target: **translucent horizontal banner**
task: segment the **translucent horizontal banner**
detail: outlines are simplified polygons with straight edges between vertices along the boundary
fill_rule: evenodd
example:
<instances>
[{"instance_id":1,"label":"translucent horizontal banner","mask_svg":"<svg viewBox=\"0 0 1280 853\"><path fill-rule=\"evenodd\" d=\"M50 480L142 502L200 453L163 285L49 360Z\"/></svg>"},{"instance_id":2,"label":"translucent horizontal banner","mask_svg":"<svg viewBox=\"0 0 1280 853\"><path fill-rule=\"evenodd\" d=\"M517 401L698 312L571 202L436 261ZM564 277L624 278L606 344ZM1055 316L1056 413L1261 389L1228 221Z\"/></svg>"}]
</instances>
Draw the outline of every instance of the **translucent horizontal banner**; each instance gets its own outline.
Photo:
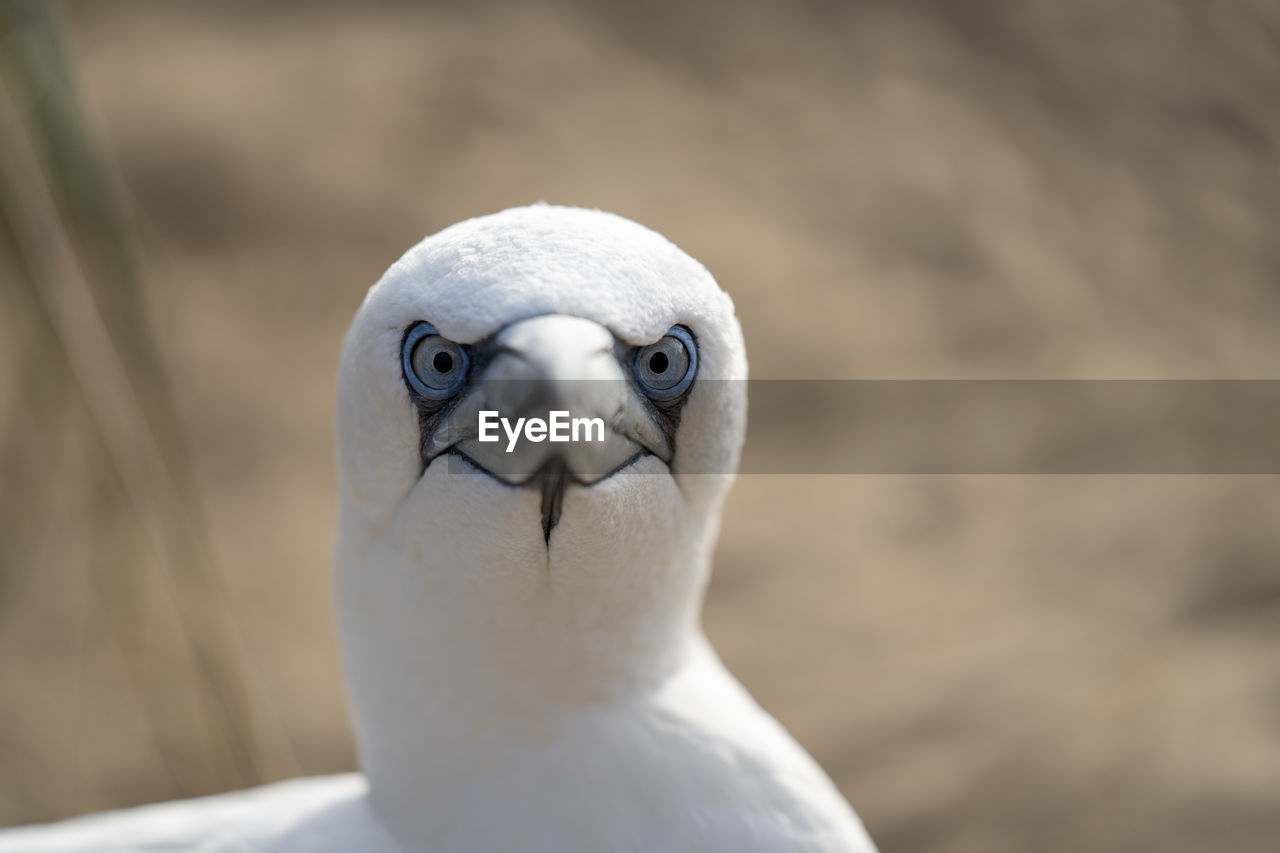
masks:
<instances>
[{"instance_id":1,"label":"translucent horizontal banner","mask_svg":"<svg viewBox=\"0 0 1280 853\"><path fill-rule=\"evenodd\" d=\"M871 380L863 381L750 381L749 435L741 470L752 473L992 474L1280 474L1280 381L1048 380Z\"/></svg>"},{"instance_id":2,"label":"translucent horizontal banner","mask_svg":"<svg viewBox=\"0 0 1280 853\"><path fill-rule=\"evenodd\" d=\"M748 435L739 471L749 474L1280 474L1280 380L753 380L742 384L700 379L692 393L705 396L714 412L717 396L733 397L746 391L749 401ZM696 460L681 456L681 402L651 402L629 383L580 381L567 388L561 382L548 402L545 384L480 386L453 410L423 417L425 456L447 453L458 460L449 470L474 473L473 462L506 480L521 481L562 459L574 476L590 482L646 454L674 460L688 473L725 473L698 469Z\"/></svg>"}]
</instances>

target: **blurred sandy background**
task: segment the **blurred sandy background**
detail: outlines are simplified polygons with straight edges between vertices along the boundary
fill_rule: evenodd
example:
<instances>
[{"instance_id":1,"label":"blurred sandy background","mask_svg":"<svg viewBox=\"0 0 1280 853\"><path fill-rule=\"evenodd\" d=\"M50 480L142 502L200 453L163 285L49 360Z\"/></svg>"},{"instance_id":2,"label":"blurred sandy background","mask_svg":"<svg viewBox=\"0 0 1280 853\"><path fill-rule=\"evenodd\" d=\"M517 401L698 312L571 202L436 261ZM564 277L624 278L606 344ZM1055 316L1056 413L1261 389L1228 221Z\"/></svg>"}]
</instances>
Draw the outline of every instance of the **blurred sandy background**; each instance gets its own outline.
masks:
<instances>
[{"instance_id":1,"label":"blurred sandy background","mask_svg":"<svg viewBox=\"0 0 1280 853\"><path fill-rule=\"evenodd\" d=\"M341 336L364 291L409 244L455 220L539 199L611 209L658 229L705 263L737 300L756 377L1280 378L1280 4L1263 2L793 3L172 3L95 0L61 7L87 128L128 213L138 265L117 258L75 160L40 154L72 246L133 376L173 481L157 488L148 444L113 451L101 419L123 398L96 386L93 350L46 301L14 235L29 205L8 208L0 294L0 824L21 823L352 765L330 609L332 379ZM1280 477L745 476L729 501L705 623L728 665L832 773L885 851L1280 850ZM42 85L9 99L38 147ZM4 68L20 70L34 38L9 20Z\"/></svg>"}]
</instances>

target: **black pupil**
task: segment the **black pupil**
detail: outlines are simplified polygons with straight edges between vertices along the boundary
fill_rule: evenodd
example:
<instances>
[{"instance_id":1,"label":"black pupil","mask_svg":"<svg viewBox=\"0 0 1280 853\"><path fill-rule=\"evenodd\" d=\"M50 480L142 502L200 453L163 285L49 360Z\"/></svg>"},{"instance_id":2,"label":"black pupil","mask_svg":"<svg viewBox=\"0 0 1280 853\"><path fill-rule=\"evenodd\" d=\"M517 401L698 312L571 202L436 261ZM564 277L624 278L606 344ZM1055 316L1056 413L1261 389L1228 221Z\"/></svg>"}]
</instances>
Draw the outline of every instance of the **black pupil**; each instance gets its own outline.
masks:
<instances>
[{"instance_id":1,"label":"black pupil","mask_svg":"<svg viewBox=\"0 0 1280 853\"><path fill-rule=\"evenodd\" d=\"M649 364L650 370L655 374L659 375L665 373L669 366L669 360L667 355L662 352L657 352L650 357Z\"/></svg>"},{"instance_id":2,"label":"black pupil","mask_svg":"<svg viewBox=\"0 0 1280 853\"><path fill-rule=\"evenodd\" d=\"M442 351L435 354L432 360L432 365L437 372L444 374L450 372L453 366L453 358L451 354Z\"/></svg>"}]
</instances>

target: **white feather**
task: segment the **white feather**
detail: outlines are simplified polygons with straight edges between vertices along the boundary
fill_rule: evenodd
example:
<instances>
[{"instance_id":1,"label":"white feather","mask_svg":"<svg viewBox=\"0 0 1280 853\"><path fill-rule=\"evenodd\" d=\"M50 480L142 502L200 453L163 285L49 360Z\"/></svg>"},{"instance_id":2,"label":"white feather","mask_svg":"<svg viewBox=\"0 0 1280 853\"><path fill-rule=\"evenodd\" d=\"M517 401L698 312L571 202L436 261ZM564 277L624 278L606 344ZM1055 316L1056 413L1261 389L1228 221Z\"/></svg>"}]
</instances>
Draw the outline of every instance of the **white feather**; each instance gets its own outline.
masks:
<instances>
[{"instance_id":1,"label":"white feather","mask_svg":"<svg viewBox=\"0 0 1280 853\"><path fill-rule=\"evenodd\" d=\"M338 603L349 692L363 775L304 780L234 794L115 813L0 835L0 851L130 850L595 851L873 851L860 822L821 769L723 668L700 631L700 611L723 500L736 467L745 429L745 353L731 301L702 266L656 233L609 213L536 205L461 223L425 240L400 259L369 293L348 334L339 371L337 421L341 512L336 556ZM699 376L682 413L671 467L651 456L591 486L571 485L549 542L543 539L538 492L504 485L484 474L458 473L459 460L439 457L421 472L418 419L401 374L399 347L408 324L424 319L458 343L476 342L520 320L550 312L590 320L631 345L652 343L677 323L692 329L699 349Z\"/></svg>"}]
</instances>

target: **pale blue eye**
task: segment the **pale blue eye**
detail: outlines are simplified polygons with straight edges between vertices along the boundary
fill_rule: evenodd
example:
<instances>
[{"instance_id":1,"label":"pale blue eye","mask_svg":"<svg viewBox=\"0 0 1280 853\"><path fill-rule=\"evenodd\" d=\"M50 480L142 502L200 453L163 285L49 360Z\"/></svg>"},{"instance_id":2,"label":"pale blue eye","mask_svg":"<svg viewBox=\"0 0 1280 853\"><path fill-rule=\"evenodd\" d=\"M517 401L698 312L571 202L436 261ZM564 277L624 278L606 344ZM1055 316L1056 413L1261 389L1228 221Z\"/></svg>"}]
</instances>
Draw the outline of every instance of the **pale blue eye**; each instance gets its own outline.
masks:
<instances>
[{"instance_id":1,"label":"pale blue eye","mask_svg":"<svg viewBox=\"0 0 1280 853\"><path fill-rule=\"evenodd\" d=\"M640 388L649 398L659 401L672 400L685 393L692 384L697 367L697 350L692 334L682 326L675 326L660 340L642 348L637 352L634 363L634 372Z\"/></svg>"},{"instance_id":2,"label":"pale blue eye","mask_svg":"<svg viewBox=\"0 0 1280 853\"><path fill-rule=\"evenodd\" d=\"M405 376L413 390L428 400L441 401L453 397L464 385L469 365L469 359L465 350L457 344L441 336L430 323L420 322L411 328L405 338L402 349L402 363Z\"/></svg>"}]
</instances>

